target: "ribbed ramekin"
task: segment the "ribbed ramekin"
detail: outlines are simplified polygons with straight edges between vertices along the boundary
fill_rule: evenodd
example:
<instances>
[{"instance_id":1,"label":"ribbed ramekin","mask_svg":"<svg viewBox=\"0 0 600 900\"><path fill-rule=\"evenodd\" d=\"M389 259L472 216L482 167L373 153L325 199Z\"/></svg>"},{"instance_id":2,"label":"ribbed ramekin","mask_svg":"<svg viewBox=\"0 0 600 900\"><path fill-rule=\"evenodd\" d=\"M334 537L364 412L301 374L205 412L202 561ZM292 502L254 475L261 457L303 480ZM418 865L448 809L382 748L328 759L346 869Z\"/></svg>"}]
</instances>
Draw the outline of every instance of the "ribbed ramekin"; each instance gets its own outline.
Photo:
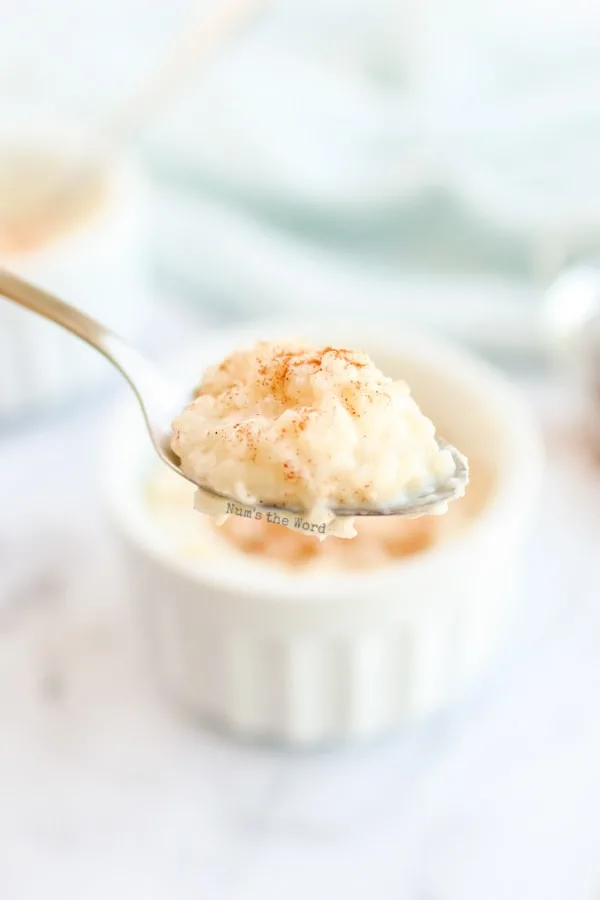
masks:
<instances>
[{"instance_id":1,"label":"ribbed ramekin","mask_svg":"<svg viewBox=\"0 0 600 900\"><path fill-rule=\"evenodd\" d=\"M0 264L62 297L131 337L135 337L141 320L146 294L145 275L144 188L137 170L122 162L106 172L106 190L102 202L69 231L29 252L0 254ZM65 402L98 384L110 371L106 363L59 328L0 297L0 422L12 419ZM0 124L0 141L18 149L45 148L54 155L62 153L74 161L86 153L81 136L69 126L52 124L45 121L24 122L10 118Z\"/></svg>"},{"instance_id":2,"label":"ribbed ramekin","mask_svg":"<svg viewBox=\"0 0 600 900\"><path fill-rule=\"evenodd\" d=\"M422 553L370 572L298 574L240 558L188 560L174 551L154 523L143 493L152 453L140 420L129 402L112 424L108 460L108 495L113 519L124 542L125 554L155 668L169 695L179 704L240 736L306 746L373 736L439 710L458 699L495 656L518 595L519 556L537 495L542 467L542 450L535 423L519 392L489 366L441 341L406 330L387 335L357 326L300 328L290 325L215 335L185 358L193 363L181 366L182 377L199 376L202 367L256 337L303 335L330 342L338 340L368 350L386 373L408 380L418 401L444 434L487 471L486 497L477 516L453 536Z\"/></svg>"}]
</instances>

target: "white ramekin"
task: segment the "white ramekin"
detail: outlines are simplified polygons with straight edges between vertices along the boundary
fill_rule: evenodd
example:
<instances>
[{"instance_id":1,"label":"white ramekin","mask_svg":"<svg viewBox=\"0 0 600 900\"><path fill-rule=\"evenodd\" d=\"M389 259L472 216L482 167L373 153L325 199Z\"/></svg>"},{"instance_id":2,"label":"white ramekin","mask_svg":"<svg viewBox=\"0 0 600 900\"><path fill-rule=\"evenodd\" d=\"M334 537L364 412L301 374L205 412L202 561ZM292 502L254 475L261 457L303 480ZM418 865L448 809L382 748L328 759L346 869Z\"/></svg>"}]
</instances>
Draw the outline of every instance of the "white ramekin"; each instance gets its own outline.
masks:
<instances>
[{"instance_id":1,"label":"white ramekin","mask_svg":"<svg viewBox=\"0 0 600 900\"><path fill-rule=\"evenodd\" d=\"M0 265L16 272L90 313L129 337L135 337L143 316L143 304L146 299L144 213L145 197L142 180L134 167L124 161L106 172L106 195L101 204L71 230L29 252L0 255ZM100 383L110 370L105 361L55 326L0 297L0 421L14 418L67 401ZM51 152L75 160L87 153L82 136L71 127L36 118L32 120L9 116L0 123L0 147L7 145L16 149L46 148Z\"/></svg>"},{"instance_id":2,"label":"white ramekin","mask_svg":"<svg viewBox=\"0 0 600 900\"><path fill-rule=\"evenodd\" d=\"M171 551L150 519L142 493L153 453L133 401L128 402L112 424L108 453L108 497L113 519L123 540L134 588L160 680L175 701L237 735L305 746L375 735L443 708L458 698L494 657L517 596L519 554L538 494L543 456L534 420L516 388L488 365L439 340L402 329L390 334L354 324L297 328L290 324L215 334L179 361L179 375L196 381L205 365L257 337L304 335L329 342L340 341L367 349L386 373L409 380L415 396L443 434L489 470L490 494L479 516L451 539L393 566L369 572L302 575L260 565L219 560L189 561Z\"/></svg>"}]
</instances>

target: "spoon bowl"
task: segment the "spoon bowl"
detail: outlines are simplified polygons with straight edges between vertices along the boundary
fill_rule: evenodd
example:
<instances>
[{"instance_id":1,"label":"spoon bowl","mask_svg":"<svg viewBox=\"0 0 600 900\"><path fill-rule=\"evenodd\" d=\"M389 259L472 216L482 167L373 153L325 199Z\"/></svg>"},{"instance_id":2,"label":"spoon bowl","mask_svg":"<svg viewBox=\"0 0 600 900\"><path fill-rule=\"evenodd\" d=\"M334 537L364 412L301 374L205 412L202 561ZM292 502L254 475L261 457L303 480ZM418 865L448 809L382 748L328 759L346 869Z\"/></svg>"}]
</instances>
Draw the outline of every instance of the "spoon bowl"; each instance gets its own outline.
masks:
<instances>
[{"instance_id":1,"label":"spoon bowl","mask_svg":"<svg viewBox=\"0 0 600 900\"><path fill-rule=\"evenodd\" d=\"M469 471L467 459L454 447L441 438L437 438L439 449L449 451L455 463L455 473L446 483L433 490L411 497L409 501L386 504L378 507L350 506L333 506L329 509L337 518L356 517L391 516L409 518L414 518L437 512L449 502L463 496L469 481ZM174 464L162 453L163 459L184 477L208 494L225 502L241 503L237 500L192 481L180 468L175 454L169 448ZM287 507L257 502L251 506L257 510L274 511L296 515L303 515L307 510L294 507ZM241 506L249 506L242 502Z\"/></svg>"},{"instance_id":2,"label":"spoon bowl","mask_svg":"<svg viewBox=\"0 0 600 900\"><path fill-rule=\"evenodd\" d=\"M172 421L194 398L193 388L174 385L161 373L156 366L116 334L93 318L42 289L0 267L0 295L54 322L86 342L109 360L128 382L135 394L142 412L152 444L162 461L181 476L209 495L227 502L239 504L240 499L215 492L210 486L197 483L182 470L180 460L171 448ZM439 447L450 452L455 463L455 474L445 483L402 502L374 507L332 507L331 512L340 517L375 516L400 516L412 518L427 514L433 514L450 501L462 497L468 483L468 463L455 447L438 438ZM258 502L252 505L257 509L273 509L294 514L305 512L299 509L279 507Z\"/></svg>"}]
</instances>

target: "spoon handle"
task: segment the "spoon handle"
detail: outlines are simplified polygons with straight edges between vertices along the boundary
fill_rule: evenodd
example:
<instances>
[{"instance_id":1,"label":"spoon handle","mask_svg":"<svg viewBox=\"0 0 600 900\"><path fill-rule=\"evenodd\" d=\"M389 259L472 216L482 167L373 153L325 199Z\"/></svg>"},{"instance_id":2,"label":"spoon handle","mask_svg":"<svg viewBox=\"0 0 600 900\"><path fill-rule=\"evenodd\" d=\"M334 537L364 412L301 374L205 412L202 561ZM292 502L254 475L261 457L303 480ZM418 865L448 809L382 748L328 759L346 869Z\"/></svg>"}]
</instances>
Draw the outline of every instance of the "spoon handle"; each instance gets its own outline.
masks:
<instances>
[{"instance_id":1,"label":"spoon handle","mask_svg":"<svg viewBox=\"0 0 600 900\"><path fill-rule=\"evenodd\" d=\"M55 296L0 267L0 296L7 298L49 320L54 322L81 339L98 351L115 366L131 385L143 406L147 400L148 395L156 397L164 392L165 384L153 364L111 330L79 309L66 303Z\"/></svg>"},{"instance_id":2,"label":"spoon handle","mask_svg":"<svg viewBox=\"0 0 600 900\"><path fill-rule=\"evenodd\" d=\"M116 336L98 322L80 310L60 300L51 294L37 287L5 269L0 267L0 292L3 296L56 323L79 337L98 350L106 355L106 348L107 338Z\"/></svg>"}]
</instances>

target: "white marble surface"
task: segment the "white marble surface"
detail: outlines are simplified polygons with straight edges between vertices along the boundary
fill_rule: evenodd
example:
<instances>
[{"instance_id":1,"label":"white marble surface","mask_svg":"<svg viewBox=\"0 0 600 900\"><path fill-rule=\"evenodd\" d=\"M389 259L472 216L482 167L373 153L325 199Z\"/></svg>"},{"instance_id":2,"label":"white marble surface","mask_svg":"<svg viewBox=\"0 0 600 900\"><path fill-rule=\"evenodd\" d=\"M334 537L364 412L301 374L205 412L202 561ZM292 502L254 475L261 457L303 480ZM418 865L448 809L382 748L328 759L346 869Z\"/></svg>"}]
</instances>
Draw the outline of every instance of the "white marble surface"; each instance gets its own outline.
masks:
<instances>
[{"instance_id":1,"label":"white marble surface","mask_svg":"<svg viewBox=\"0 0 600 900\"><path fill-rule=\"evenodd\" d=\"M113 535L101 512L101 492L93 475L102 432L104 409L0 438L0 896L9 900L270 900L310 898L400 900L597 900L600 896L600 467L593 469L578 444L564 436L567 406L556 388L544 384L533 391L548 423L550 454L548 489L528 555L525 599L508 653L487 681L460 708L440 719L371 745L307 755L239 745L180 718L160 700L147 671Z\"/></svg>"}]
</instances>

